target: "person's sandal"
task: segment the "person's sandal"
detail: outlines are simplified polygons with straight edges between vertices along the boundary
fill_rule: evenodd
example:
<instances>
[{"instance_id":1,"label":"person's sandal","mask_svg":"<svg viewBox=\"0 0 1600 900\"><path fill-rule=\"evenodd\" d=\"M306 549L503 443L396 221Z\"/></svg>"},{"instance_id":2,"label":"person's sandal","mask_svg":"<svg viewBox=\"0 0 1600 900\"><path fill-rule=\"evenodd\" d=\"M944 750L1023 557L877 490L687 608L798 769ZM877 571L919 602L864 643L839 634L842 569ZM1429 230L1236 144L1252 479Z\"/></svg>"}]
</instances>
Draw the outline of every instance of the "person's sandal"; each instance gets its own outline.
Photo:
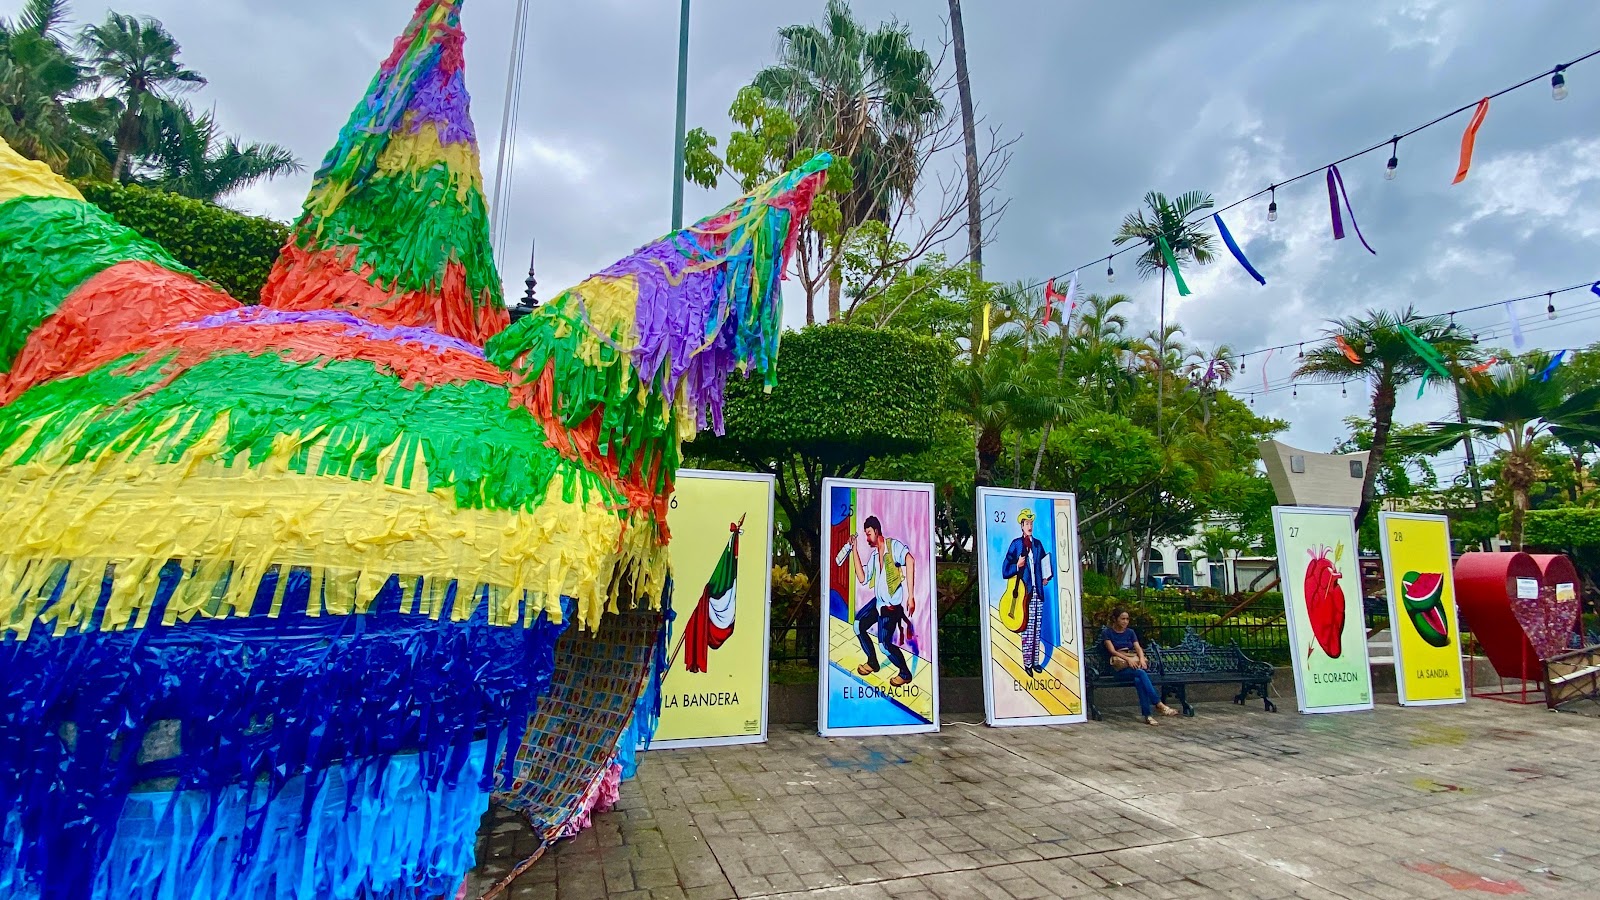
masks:
<instances>
[{"instance_id":1,"label":"person's sandal","mask_svg":"<svg viewBox=\"0 0 1600 900\"><path fill-rule=\"evenodd\" d=\"M1161 710L1161 715L1171 717L1180 715L1179 711L1168 706L1164 706Z\"/></svg>"},{"instance_id":2,"label":"person's sandal","mask_svg":"<svg viewBox=\"0 0 1600 900\"><path fill-rule=\"evenodd\" d=\"M1145 723L1150 726L1157 726L1158 722L1154 716L1147 716L1145 719Z\"/></svg>"}]
</instances>

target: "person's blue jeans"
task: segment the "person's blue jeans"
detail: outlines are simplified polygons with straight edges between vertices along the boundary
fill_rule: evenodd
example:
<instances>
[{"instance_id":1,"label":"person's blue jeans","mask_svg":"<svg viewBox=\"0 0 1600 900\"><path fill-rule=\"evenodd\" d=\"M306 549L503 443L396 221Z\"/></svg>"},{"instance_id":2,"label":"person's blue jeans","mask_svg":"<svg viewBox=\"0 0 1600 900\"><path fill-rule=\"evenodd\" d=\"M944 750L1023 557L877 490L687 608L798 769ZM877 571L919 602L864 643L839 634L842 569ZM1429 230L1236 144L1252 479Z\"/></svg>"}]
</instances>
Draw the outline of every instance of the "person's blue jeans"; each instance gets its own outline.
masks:
<instances>
[{"instance_id":1,"label":"person's blue jeans","mask_svg":"<svg viewBox=\"0 0 1600 900\"><path fill-rule=\"evenodd\" d=\"M1116 672L1116 678L1125 683L1130 683L1135 687L1141 711L1141 716L1147 718L1153 715L1155 706L1161 702L1160 694L1154 686L1147 671L1143 669L1126 668Z\"/></svg>"}]
</instances>

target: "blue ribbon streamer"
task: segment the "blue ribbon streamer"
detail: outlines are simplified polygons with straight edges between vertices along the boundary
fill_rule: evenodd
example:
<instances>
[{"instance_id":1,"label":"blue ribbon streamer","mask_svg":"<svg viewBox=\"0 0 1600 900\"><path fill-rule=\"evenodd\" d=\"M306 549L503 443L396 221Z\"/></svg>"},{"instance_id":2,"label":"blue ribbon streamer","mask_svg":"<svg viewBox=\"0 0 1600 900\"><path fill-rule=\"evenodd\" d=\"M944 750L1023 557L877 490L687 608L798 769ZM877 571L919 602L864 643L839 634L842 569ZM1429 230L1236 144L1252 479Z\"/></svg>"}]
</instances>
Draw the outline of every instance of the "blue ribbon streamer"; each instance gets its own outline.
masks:
<instances>
[{"instance_id":1,"label":"blue ribbon streamer","mask_svg":"<svg viewBox=\"0 0 1600 900\"><path fill-rule=\"evenodd\" d=\"M1557 353L1555 357L1550 362L1543 370L1540 375L1540 382L1547 382L1562 361L1567 351L1564 349Z\"/></svg>"},{"instance_id":2,"label":"blue ribbon streamer","mask_svg":"<svg viewBox=\"0 0 1600 900\"><path fill-rule=\"evenodd\" d=\"M1236 242L1219 214L1214 214L1213 218L1219 233L1225 245L1240 265L1261 285L1267 284L1265 278L1253 267Z\"/></svg>"},{"instance_id":3,"label":"blue ribbon streamer","mask_svg":"<svg viewBox=\"0 0 1600 900\"><path fill-rule=\"evenodd\" d=\"M1600 297L1600 281L1596 281L1591 287L1591 291Z\"/></svg>"}]
</instances>

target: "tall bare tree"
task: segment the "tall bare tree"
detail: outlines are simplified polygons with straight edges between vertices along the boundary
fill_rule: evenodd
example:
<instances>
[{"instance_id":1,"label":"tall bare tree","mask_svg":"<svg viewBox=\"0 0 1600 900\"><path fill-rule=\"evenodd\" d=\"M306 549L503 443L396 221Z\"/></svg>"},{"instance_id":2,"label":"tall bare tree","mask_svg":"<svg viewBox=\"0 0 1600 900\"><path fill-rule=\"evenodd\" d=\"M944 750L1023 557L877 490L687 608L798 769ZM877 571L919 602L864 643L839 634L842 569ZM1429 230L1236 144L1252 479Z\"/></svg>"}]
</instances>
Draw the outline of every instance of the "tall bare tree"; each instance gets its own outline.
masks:
<instances>
[{"instance_id":1,"label":"tall bare tree","mask_svg":"<svg viewBox=\"0 0 1600 900\"><path fill-rule=\"evenodd\" d=\"M973 268L976 279L982 281L982 226L983 218L976 128L961 6L960 0L949 0L951 33L959 99L965 155L968 244L969 265ZM973 346L978 346L977 322L975 323Z\"/></svg>"}]
</instances>

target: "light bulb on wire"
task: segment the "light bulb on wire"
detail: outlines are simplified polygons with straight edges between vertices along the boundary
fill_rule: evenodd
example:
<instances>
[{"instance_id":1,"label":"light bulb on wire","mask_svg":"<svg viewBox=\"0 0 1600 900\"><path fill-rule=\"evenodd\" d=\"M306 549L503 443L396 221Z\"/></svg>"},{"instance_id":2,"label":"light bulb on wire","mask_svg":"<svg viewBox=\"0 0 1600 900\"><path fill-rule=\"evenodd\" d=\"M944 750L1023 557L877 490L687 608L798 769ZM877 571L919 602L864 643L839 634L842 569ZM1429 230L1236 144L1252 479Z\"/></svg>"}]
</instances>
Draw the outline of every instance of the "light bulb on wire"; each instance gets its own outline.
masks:
<instances>
[{"instance_id":1,"label":"light bulb on wire","mask_svg":"<svg viewBox=\"0 0 1600 900\"><path fill-rule=\"evenodd\" d=\"M1268 222L1276 222L1278 215L1278 209L1275 198L1275 184L1269 188L1270 197L1269 204L1267 211L1267 218Z\"/></svg>"},{"instance_id":2,"label":"light bulb on wire","mask_svg":"<svg viewBox=\"0 0 1600 900\"><path fill-rule=\"evenodd\" d=\"M1564 72L1565 65L1558 65L1555 69L1551 79L1552 96L1555 101L1559 101L1565 99L1568 94Z\"/></svg>"},{"instance_id":3,"label":"light bulb on wire","mask_svg":"<svg viewBox=\"0 0 1600 900\"><path fill-rule=\"evenodd\" d=\"M1108 265L1106 272L1107 283L1115 283L1115 275L1114 270L1111 264L1112 257L1108 255L1107 260Z\"/></svg>"},{"instance_id":4,"label":"light bulb on wire","mask_svg":"<svg viewBox=\"0 0 1600 900\"><path fill-rule=\"evenodd\" d=\"M1391 140L1391 156L1387 162L1384 176L1386 180L1392 180L1396 177L1398 162L1397 153L1398 135Z\"/></svg>"},{"instance_id":5,"label":"light bulb on wire","mask_svg":"<svg viewBox=\"0 0 1600 900\"><path fill-rule=\"evenodd\" d=\"M1557 318L1556 310L1553 304L1552 293L1554 292L1547 292L1547 319L1553 320Z\"/></svg>"}]
</instances>

